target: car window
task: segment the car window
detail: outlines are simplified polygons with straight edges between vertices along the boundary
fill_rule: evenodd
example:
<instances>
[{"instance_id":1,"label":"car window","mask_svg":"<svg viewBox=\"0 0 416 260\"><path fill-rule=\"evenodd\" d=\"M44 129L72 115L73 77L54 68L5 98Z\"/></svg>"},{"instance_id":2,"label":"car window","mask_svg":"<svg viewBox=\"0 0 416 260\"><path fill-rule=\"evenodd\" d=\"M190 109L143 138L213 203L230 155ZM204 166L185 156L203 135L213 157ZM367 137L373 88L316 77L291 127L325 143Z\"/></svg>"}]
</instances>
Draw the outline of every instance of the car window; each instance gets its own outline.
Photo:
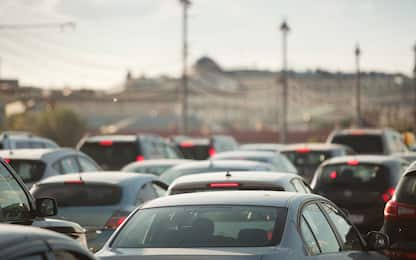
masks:
<instances>
[{"instance_id":1,"label":"car window","mask_svg":"<svg viewBox=\"0 0 416 260\"><path fill-rule=\"evenodd\" d=\"M81 167L83 172L87 172L96 171L100 169L98 168L97 168L96 164L89 159L85 157L81 156L78 156L78 161Z\"/></svg>"},{"instance_id":2,"label":"car window","mask_svg":"<svg viewBox=\"0 0 416 260\"><path fill-rule=\"evenodd\" d=\"M15 170L16 172L22 179L25 183L36 182L40 180L43 177L44 171L46 167L45 163L39 160L28 160L12 159L9 163Z\"/></svg>"},{"instance_id":3,"label":"car window","mask_svg":"<svg viewBox=\"0 0 416 260\"><path fill-rule=\"evenodd\" d=\"M292 184L294 188L297 191L295 192L304 193L308 193L308 192L305 188L304 186L299 179L293 179L292 182Z\"/></svg>"},{"instance_id":4,"label":"car window","mask_svg":"<svg viewBox=\"0 0 416 260\"><path fill-rule=\"evenodd\" d=\"M1 222L10 222L17 221L30 218L30 205L27 196L22 188L16 180L12 174L4 165L0 163L0 206L1 210L0 219Z\"/></svg>"},{"instance_id":5,"label":"car window","mask_svg":"<svg viewBox=\"0 0 416 260\"><path fill-rule=\"evenodd\" d=\"M42 142L32 141L31 144L31 148L45 148L45 144Z\"/></svg>"},{"instance_id":6,"label":"car window","mask_svg":"<svg viewBox=\"0 0 416 260\"><path fill-rule=\"evenodd\" d=\"M170 158L174 159L181 158L175 149L174 149L168 144L164 144L164 150L165 156L166 158Z\"/></svg>"},{"instance_id":7,"label":"car window","mask_svg":"<svg viewBox=\"0 0 416 260\"><path fill-rule=\"evenodd\" d=\"M331 205L327 203L322 203L323 208L333 223L339 234L341 238L343 245L343 250L363 250L363 246L361 242L360 236L350 223L349 223L341 212L341 211L337 209Z\"/></svg>"},{"instance_id":8,"label":"car window","mask_svg":"<svg viewBox=\"0 0 416 260\"><path fill-rule=\"evenodd\" d=\"M137 195L136 205L139 205L144 203L150 200L157 198L158 196L155 189L153 188L151 183L145 183L139 191Z\"/></svg>"},{"instance_id":9,"label":"car window","mask_svg":"<svg viewBox=\"0 0 416 260\"><path fill-rule=\"evenodd\" d=\"M345 145L351 148L358 154L384 154L385 152L384 150L383 139L381 135L371 134L362 134L358 135L337 135L333 137L332 143L340 144Z\"/></svg>"},{"instance_id":10,"label":"car window","mask_svg":"<svg viewBox=\"0 0 416 260\"><path fill-rule=\"evenodd\" d=\"M152 187L156 193L158 197L164 196L165 195L167 191L166 188L164 188L159 184L155 182L153 182L152 185Z\"/></svg>"},{"instance_id":11,"label":"car window","mask_svg":"<svg viewBox=\"0 0 416 260\"><path fill-rule=\"evenodd\" d=\"M301 217L300 228L301 234L303 238L304 243L307 250L311 255L315 255L320 253L320 249L318 245L317 241L312 232L311 228L306 220L304 216Z\"/></svg>"},{"instance_id":12,"label":"car window","mask_svg":"<svg viewBox=\"0 0 416 260\"><path fill-rule=\"evenodd\" d=\"M302 212L302 216L312 232L318 243L321 253L332 253L340 251L340 246L337 240L336 236L326 218L323 213L317 205L318 204L310 204L303 208ZM304 242L306 239L304 236Z\"/></svg>"},{"instance_id":13,"label":"car window","mask_svg":"<svg viewBox=\"0 0 416 260\"><path fill-rule=\"evenodd\" d=\"M16 149L20 149L31 148L31 143L27 141L16 141L15 143L15 147Z\"/></svg>"},{"instance_id":14,"label":"car window","mask_svg":"<svg viewBox=\"0 0 416 260\"><path fill-rule=\"evenodd\" d=\"M63 174L74 173L79 172L81 171L75 157L74 157L70 156L72 157L67 157L62 159L59 161L60 167L60 173Z\"/></svg>"}]
</instances>

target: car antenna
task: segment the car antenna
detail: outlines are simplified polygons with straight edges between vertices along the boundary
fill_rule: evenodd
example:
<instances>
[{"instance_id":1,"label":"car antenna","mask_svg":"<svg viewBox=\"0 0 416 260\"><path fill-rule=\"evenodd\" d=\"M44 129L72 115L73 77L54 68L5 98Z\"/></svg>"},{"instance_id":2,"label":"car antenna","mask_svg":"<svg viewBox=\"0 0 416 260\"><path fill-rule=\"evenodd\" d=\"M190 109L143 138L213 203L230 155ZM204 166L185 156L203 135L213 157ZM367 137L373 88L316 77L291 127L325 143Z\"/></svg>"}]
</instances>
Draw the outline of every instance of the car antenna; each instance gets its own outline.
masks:
<instances>
[{"instance_id":1,"label":"car antenna","mask_svg":"<svg viewBox=\"0 0 416 260\"><path fill-rule=\"evenodd\" d=\"M227 170L226 173L226 175L224 176L228 177L232 177L232 176L229 170Z\"/></svg>"}]
</instances>

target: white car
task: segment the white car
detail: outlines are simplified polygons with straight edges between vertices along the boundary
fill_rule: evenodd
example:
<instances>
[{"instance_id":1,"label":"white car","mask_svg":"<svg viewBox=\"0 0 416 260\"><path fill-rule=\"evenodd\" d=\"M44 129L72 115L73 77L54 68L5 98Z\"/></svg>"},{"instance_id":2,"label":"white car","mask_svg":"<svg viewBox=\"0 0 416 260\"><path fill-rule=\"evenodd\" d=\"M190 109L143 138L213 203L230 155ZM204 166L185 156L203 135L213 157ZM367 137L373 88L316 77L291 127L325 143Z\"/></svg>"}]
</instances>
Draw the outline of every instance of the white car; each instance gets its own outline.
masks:
<instances>
[{"instance_id":1,"label":"white car","mask_svg":"<svg viewBox=\"0 0 416 260\"><path fill-rule=\"evenodd\" d=\"M98 171L102 169L90 157L83 153L74 149L68 148L56 148L52 149L30 149L8 150L0 151L0 157L12 166L28 187L29 190L33 184L48 177L64 174L82 172Z\"/></svg>"}]
</instances>

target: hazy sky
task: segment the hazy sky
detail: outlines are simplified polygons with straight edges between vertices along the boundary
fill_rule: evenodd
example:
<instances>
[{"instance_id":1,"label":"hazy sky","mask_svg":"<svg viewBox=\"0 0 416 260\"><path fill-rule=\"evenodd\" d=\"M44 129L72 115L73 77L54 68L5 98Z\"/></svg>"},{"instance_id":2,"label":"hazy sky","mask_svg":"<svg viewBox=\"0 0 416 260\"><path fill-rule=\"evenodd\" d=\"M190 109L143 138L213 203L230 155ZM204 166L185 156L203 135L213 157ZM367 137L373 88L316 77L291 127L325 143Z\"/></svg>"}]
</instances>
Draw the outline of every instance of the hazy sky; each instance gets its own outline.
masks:
<instances>
[{"instance_id":1,"label":"hazy sky","mask_svg":"<svg viewBox=\"0 0 416 260\"><path fill-rule=\"evenodd\" d=\"M292 70L321 69L352 71L354 67L353 47L359 41L363 51L362 66L364 70L378 70L410 74L414 60L412 46L416 41L416 0L410 0L225 0L194 0L190 12L190 63L204 55L211 56L226 68L253 67L277 70L281 64L281 35L278 29L280 22L286 17L292 30L289 36L289 63ZM178 0L0 0L0 24L60 22L73 21L77 23L76 30L45 29L29 30L0 30L1 77L18 77L23 83L46 86L85 85L97 88L109 88L122 82L128 68L136 75L144 74L149 75L167 74L177 76L181 70L181 10Z\"/></svg>"}]
</instances>

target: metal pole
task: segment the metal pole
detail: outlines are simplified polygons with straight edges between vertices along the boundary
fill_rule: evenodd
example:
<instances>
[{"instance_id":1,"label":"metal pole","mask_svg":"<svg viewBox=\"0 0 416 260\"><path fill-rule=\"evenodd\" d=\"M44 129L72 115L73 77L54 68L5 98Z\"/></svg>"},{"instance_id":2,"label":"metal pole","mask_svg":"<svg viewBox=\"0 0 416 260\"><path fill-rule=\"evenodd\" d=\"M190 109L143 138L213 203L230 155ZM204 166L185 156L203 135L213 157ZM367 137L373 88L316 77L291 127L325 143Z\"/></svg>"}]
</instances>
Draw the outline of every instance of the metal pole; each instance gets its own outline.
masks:
<instances>
[{"instance_id":1,"label":"metal pole","mask_svg":"<svg viewBox=\"0 0 416 260\"><path fill-rule=\"evenodd\" d=\"M413 108L414 117L413 119L416 124L416 44L415 44L413 49L414 51L414 61L413 78L413 90L414 98L413 103L414 101Z\"/></svg>"},{"instance_id":2,"label":"metal pole","mask_svg":"<svg viewBox=\"0 0 416 260\"><path fill-rule=\"evenodd\" d=\"M288 129L287 125L288 103L288 86L287 63L287 35L290 29L286 21L283 21L283 22L280 27L280 29L282 32L282 55L283 59L282 68L282 73L281 71L282 79L283 90L282 97L282 115L280 135L280 142L284 144L285 143L287 142L287 133Z\"/></svg>"},{"instance_id":3,"label":"metal pole","mask_svg":"<svg viewBox=\"0 0 416 260\"><path fill-rule=\"evenodd\" d=\"M355 49L356 67L356 123L357 127L361 127L361 91L360 72L360 60L361 50L358 44L357 45Z\"/></svg>"},{"instance_id":4,"label":"metal pole","mask_svg":"<svg viewBox=\"0 0 416 260\"><path fill-rule=\"evenodd\" d=\"M183 26L182 30L183 30L182 34L183 38L182 40L183 44L182 57L183 66L182 71L182 86L183 90L182 103L182 109L181 113L182 119L182 133L187 134L189 129L188 128L188 100L189 96L188 81L187 65L188 55L188 9L191 3L189 0L179 0L183 7L183 17L182 22L183 20L182 26Z\"/></svg>"}]
</instances>

